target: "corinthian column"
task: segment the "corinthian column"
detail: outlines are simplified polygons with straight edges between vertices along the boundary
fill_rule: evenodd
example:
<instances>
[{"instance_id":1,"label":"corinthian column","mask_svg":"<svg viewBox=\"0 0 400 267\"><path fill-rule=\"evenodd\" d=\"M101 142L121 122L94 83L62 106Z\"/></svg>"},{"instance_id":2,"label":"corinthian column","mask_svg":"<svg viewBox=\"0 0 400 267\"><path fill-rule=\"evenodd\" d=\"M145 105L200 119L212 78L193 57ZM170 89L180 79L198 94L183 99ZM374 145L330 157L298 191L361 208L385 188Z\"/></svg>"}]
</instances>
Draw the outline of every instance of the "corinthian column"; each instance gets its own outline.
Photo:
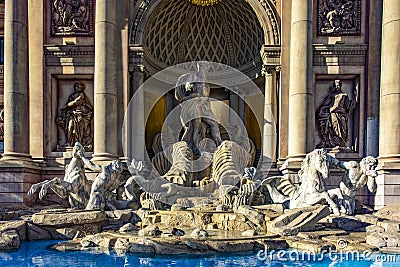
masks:
<instances>
[{"instance_id":1,"label":"corinthian column","mask_svg":"<svg viewBox=\"0 0 400 267\"><path fill-rule=\"evenodd\" d=\"M4 47L5 58L4 67L4 97L5 107L4 111L5 115L4 128L4 149L3 160L18 160L23 161L30 160L29 149L29 116L28 75L28 29L27 25L28 19L28 5L27 0L7 0L5 3L5 21L4 26L5 30Z\"/></svg>"},{"instance_id":2,"label":"corinthian column","mask_svg":"<svg viewBox=\"0 0 400 267\"><path fill-rule=\"evenodd\" d=\"M289 111L288 152L289 162L299 162L304 158L306 154L314 148L314 99L312 87L312 9L312 0L297 0L292 2L291 38L290 53Z\"/></svg>"},{"instance_id":3,"label":"corinthian column","mask_svg":"<svg viewBox=\"0 0 400 267\"><path fill-rule=\"evenodd\" d=\"M94 86L94 149L93 160L99 162L107 162L118 157L118 153L117 106L116 60L116 48L115 44L116 28L116 0L96 0L96 7L95 32L95 63Z\"/></svg>"},{"instance_id":4,"label":"corinthian column","mask_svg":"<svg viewBox=\"0 0 400 267\"><path fill-rule=\"evenodd\" d=\"M280 46L264 45L261 51L261 56L263 60L263 74L265 78L265 87L264 93L265 97L264 102L264 119L262 144L262 170L268 171L271 166L276 164L277 152L277 135L276 131L277 129L276 125L277 119L277 71L280 67L280 54L281 50Z\"/></svg>"}]
</instances>

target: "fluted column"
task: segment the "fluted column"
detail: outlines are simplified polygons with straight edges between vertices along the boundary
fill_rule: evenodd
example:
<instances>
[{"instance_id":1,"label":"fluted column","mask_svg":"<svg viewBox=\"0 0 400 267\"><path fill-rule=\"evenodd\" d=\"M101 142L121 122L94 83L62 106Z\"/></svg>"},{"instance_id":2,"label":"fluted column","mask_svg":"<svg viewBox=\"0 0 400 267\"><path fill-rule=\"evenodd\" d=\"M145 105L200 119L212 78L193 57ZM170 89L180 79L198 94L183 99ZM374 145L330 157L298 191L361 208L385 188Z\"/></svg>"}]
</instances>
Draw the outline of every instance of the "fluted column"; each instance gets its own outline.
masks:
<instances>
[{"instance_id":1,"label":"fluted column","mask_svg":"<svg viewBox=\"0 0 400 267\"><path fill-rule=\"evenodd\" d=\"M96 7L95 32L95 63L94 86L94 150L93 159L98 162L107 162L118 157L117 105L117 96L116 67L116 47L115 43L116 29L116 0L96 0Z\"/></svg>"},{"instance_id":2,"label":"fluted column","mask_svg":"<svg viewBox=\"0 0 400 267\"><path fill-rule=\"evenodd\" d=\"M312 0L297 0L292 2L291 36L290 53L289 110L288 153L289 162L299 162L304 158L306 154L314 148L314 99L312 87L312 13L313 9L312 4Z\"/></svg>"},{"instance_id":3,"label":"fluted column","mask_svg":"<svg viewBox=\"0 0 400 267\"><path fill-rule=\"evenodd\" d=\"M5 21L4 26L5 30L4 47L5 58L4 63L4 110L5 114L4 129L4 149L3 160L19 160L23 161L30 160L29 149L29 122L28 69L28 4L27 0L7 0L5 3Z\"/></svg>"}]
</instances>

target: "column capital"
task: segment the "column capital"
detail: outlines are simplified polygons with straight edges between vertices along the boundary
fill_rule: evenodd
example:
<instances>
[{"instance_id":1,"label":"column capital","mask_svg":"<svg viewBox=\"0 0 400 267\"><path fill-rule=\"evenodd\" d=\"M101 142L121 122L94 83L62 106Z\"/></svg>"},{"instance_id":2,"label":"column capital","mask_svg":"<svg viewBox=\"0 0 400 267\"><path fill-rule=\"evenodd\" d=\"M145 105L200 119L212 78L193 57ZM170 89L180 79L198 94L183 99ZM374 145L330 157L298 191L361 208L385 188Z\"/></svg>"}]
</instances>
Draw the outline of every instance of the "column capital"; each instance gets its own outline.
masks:
<instances>
[{"instance_id":1,"label":"column capital","mask_svg":"<svg viewBox=\"0 0 400 267\"><path fill-rule=\"evenodd\" d=\"M270 65L264 64L262 65L261 74L264 76L268 74L271 75L275 74L281 71L281 66L279 65Z\"/></svg>"},{"instance_id":2,"label":"column capital","mask_svg":"<svg viewBox=\"0 0 400 267\"><path fill-rule=\"evenodd\" d=\"M144 47L140 45L130 45L129 48L129 72L144 72L145 68L144 64L143 63L144 51Z\"/></svg>"},{"instance_id":3,"label":"column capital","mask_svg":"<svg viewBox=\"0 0 400 267\"><path fill-rule=\"evenodd\" d=\"M142 60L144 55L144 47L141 45L130 45L129 48L129 58L132 59Z\"/></svg>"},{"instance_id":4,"label":"column capital","mask_svg":"<svg viewBox=\"0 0 400 267\"><path fill-rule=\"evenodd\" d=\"M145 66L143 64L139 64L135 65L131 64L129 67L129 72L139 72L143 73L145 69Z\"/></svg>"}]
</instances>

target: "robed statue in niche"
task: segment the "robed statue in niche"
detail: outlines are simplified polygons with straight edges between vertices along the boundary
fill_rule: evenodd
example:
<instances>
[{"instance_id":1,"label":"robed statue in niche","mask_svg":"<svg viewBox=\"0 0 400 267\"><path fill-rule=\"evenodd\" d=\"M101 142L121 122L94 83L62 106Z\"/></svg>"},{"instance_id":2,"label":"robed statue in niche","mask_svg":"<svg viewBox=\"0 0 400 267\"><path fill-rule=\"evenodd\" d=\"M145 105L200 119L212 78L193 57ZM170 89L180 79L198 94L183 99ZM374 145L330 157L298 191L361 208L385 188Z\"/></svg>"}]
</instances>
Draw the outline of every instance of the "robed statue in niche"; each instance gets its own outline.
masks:
<instances>
[{"instance_id":1,"label":"robed statue in niche","mask_svg":"<svg viewBox=\"0 0 400 267\"><path fill-rule=\"evenodd\" d=\"M329 93L318 108L316 112L317 126L321 137L321 141L316 148L346 147L346 144L349 139L349 117L351 112L355 106L355 100L350 99L348 95L342 91L342 82L339 80L335 80L329 89Z\"/></svg>"},{"instance_id":2,"label":"robed statue in niche","mask_svg":"<svg viewBox=\"0 0 400 267\"><path fill-rule=\"evenodd\" d=\"M84 92L86 87L84 83L80 82L76 82L73 84L74 92L69 95L67 102L60 110L59 116L57 118L57 122L60 127L65 131L66 137L66 142L63 146L71 147L77 142L81 143L87 150L91 150L93 145L93 139L91 136L91 121L93 117L93 108Z\"/></svg>"},{"instance_id":3,"label":"robed statue in niche","mask_svg":"<svg viewBox=\"0 0 400 267\"><path fill-rule=\"evenodd\" d=\"M201 132L202 122L204 122L211 127L211 134L218 147L222 142L217 121L211 109L209 100L210 90L210 85L206 81L209 67L208 62L202 61L197 63L198 73L188 73L179 77L175 90L175 98L180 102L181 108L181 113L180 117L182 124L184 127L184 133L181 140L187 142L191 147L195 155L200 155L199 144L201 140Z\"/></svg>"}]
</instances>

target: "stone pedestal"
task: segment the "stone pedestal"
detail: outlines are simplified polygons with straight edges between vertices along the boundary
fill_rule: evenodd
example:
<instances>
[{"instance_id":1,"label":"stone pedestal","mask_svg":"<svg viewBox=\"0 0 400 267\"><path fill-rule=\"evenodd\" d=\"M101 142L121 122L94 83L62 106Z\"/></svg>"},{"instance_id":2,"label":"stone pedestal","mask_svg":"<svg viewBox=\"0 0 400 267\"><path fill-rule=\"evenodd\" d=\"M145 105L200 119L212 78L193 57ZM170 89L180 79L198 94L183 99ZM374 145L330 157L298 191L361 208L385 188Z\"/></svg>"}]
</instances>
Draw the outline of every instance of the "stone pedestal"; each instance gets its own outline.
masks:
<instances>
[{"instance_id":1,"label":"stone pedestal","mask_svg":"<svg viewBox=\"0 0 400 267\"><path fill-rule=\"evenodd\" d=\"M3 162L0 166L0 203L5 206L11 205L26 204L33 204L36 199L27 195L27 191L28 192L32 184L36 183L41 181L40 168L29 164L8 164Z\"/></svg>"},{"instance_id":2,"label":"stone pedestal","mask_svg":"<svg viewBox=\"0 0 400 267\"><path fill-rule=\"evenodd\" d=\"M379 167L378 176L376 179L377 185L377 191L375 195L370 204L373 204L376 210L381 208L386 205L393 203L400 202L400 198L399 194L400 190L400 162L385 162L379 164L378 169Z\"/></svg>"}]
</instances>

